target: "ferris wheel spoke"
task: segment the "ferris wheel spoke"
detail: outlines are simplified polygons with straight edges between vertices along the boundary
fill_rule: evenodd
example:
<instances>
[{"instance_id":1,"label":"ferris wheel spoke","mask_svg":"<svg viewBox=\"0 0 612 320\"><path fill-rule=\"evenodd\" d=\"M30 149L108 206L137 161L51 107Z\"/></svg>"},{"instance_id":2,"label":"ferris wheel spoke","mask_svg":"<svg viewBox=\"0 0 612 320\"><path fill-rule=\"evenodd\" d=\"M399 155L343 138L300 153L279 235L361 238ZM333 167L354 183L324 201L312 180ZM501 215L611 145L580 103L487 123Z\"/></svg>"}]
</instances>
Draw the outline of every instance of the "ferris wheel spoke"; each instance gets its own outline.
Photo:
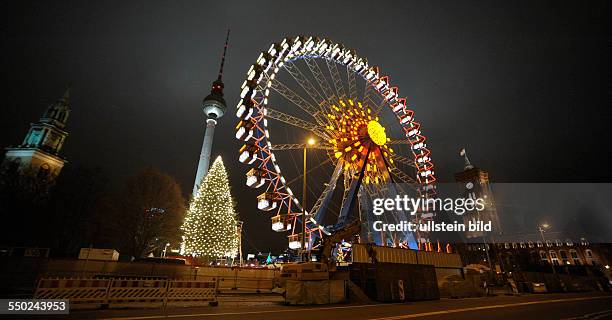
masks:
<instances>
[{"instance_id":1,"label":"ferris wheel spoke","mask_svg":"<svg viewBox=\"0 0 612 320\"><path fill-rule=\"evenodd\" d=\"M395 166L391 166L388 171L402 183L415 184L419 183L418 182L414 180L414 179L404 172Z\"/></svg>"},{"instance_id":2,"label":"ferris wheel spoke","mask_svg":"<svg viewBox=\"0 0 612 320\"><path fill-rule=\"evenodd\" d=\"M318 137L327 141L329 137L322 127L316 124L307 121L297 117L290 115L269 107L266 107L267 113L266 117L272 119L303 129L309 131L318 136Z\"/></svg>"},{"instance_id":3,"label":"ferris wheel spoke","mask_svg":"<svg viewBox=\"0 0 612 320\"><path fill-rule=\"evenodd\" d=\"M389 145L411 145L410 141L407 139L391 139L390 141L385 144Z\"/></svg>"},{"instance_id":4,"label":"ferris wheel spoke","mask_svg":"<svg viewBox=\"0 0 612 320\"><path fill-rule=\"evenodd\" d=\"M306 148L306 144L277 144L271 146L271 150L275 151L284 150L300 150L304 149L305 146ZM315 146L308 146L308 149L330 150L334 148L332 146L324 145L317 145Z\"/></svg>"},{"instance_id":5,"label":"ferris wheel spoke","mask_svg":"<svg viewBox=\"0 0 612 320\"><path fill-rule=\"evenodd\" d=\"M372 94L375 92L370 84L371 83L366 82L362 101L369 106L372 107L376 105L377 105L372 96Z\"/></svg>"},{"instance_id":6,"label":"ferris wheel spoke","mask_svg":"<svg viewBox=\"0 0 612 320\"><path fill-rule=\"evenodd\" d=\"M281 82L277 80L273 80L271 83L271 88L282 96L286 99L291 102L305 112L311 115L317 122L320 126L325 126L326 120L324 115L319 108L315 107L301 96Z\"/></svg>"},{"instance_id":7,"label":"ferris wheel spoke","mask_svg":"<svg viewBox=\"0 0 612 320\"><path fill-rule=\"evenodd\" d=\"M334 104L339 99L334 93L324 74L323 73L318 64L314 59L305 56L304 60L319 85L323 91L326 97L329 104Z\"/></svg>"},{"instance_id":8,"label":"ferris wheel spoke","mask_svg":"<svg viewBox=\"0 0 612 320\"><path fill-rule=\"evenodd\" d=\"M319 107L322 111L327 100L321 94L315 87L312 83L293 62L288 61L283 65L287 71L306 92L310 97Z\"/></svg>"},{"instance_id":9,"label":"ferris wheel spoke","mask_svg":"<svg viewBox=\"0 0 612 320\"><path fill-rule=\"evenodd\" d=\"M326 63L332 79L333 81L334 87L338 97L343 100L346 99L346 95L342 81L342 79L340 76L336 63L332 60L325 59Z\"/></svg>"},{"instance_id":10,"label":"ferris wheel spoke","mask_svg":"<svg viewBox=\"0 0 612 320\"><path fill-rule=\"evenodd\" d=\"M379 114L382 110L387 104L387 101L383 98L382 98L380 103L374 108L373 107L373 112L374 116L378 116Z\"/></svg>"},{"instance_id":11,"label":"ferris wheel spoke","mask_svg":"<svg viewBox=\"0 0 612 320\"><path fill-rule=\"evenodd\" d=\"M355 74L350 68L347 64L346 69L348 79L349 95L351 99L355 100L358 98L357 95L356 79Z\"/></svg>"},{"instance_id":12,"label":"ferris wheel spoke","mask_svg":"<svg viewBox=\"0 0 612 320\"><path fill-rule=\"evenodd\" d=\"M416 168L416 166L413 160L397 154L392 152L391 157L393 160L403 164L411 167Z\"/></svg>"}]
</instances>

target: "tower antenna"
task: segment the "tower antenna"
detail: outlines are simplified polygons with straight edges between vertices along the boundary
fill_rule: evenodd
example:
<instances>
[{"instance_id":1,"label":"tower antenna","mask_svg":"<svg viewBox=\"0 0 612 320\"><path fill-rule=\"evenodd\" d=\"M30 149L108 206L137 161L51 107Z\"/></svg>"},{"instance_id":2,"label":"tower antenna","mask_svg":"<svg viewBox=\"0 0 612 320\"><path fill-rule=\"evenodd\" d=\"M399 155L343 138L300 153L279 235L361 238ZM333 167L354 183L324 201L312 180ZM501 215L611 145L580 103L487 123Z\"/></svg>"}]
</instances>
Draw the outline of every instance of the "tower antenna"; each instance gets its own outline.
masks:
<instances>
[{"instance_id":1,"label":"tower antenna","mask_svg":"<svg viewBox=\"0 0 612 320\"><path fill-rule=\"evenodd\" d=\"M229 42L230 29L228 27L227 32L226 39L223 52L221 59L220 70L219 69L218 80L220 81L222 80L224 64L226 56L226 54Z\"/></svg>"}]
</instances>

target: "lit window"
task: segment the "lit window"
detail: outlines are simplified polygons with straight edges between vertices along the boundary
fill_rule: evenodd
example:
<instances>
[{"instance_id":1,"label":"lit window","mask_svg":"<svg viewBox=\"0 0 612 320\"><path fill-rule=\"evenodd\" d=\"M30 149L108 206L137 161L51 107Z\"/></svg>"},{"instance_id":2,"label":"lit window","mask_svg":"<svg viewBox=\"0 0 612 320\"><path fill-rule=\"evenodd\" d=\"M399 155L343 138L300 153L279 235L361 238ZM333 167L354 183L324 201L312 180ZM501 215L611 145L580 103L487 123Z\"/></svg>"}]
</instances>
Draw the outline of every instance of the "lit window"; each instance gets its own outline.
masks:
<instances>
[{"instance_id":1,"label":"lit window","mask_svg":"<svg viewBox=\"0 0 612 320\"><path fill-rule=\"evenodd\" d=\"M574 264L577 265L582 265L582 262L579 256L578 255L577 251L575 249L571 249L570 251L570 255L572 259Z\"/></svg>"},{"instance_id":2,"label":"lit window","mask_svg":"<svg viewBox=\"0 0 612 320\"><path fill-rule=\"evenodd\" d=\"M554 250L550 250L549 253L550 254L553 265L559 265L559 262L558 257L555 251Z\"/></svg>"},{"instance_id":3,"label":"lit window","mask_svg":"<svg viewBox=\"0 0 612 320\"><path fill-rule=\"evenodd\" d=\"M595 263L595 260L592 251L590 249L586 249L588 250L585 250L586 260L587 264L592 265L596 264Z\"/></svg>"},{"instance_id":4,"label":"lit window","mask_svg":"<svg viewBox=\"0 0 612 320\"><path fill-rule=\"evenodd\" d=\"M528 244L529 248L534 248L534 243L531 241L529 241Z\"/></svg>"},{"instance_id":5,"label":"lit window","mask_svg":"<svg viewBox=\"0 0 612 320\"><path fill-rule=\"evenodd\" d=\"M571 264L571 261L570 263L569 258L566 251L564 250L560 250L559 253L561 260L562 265L567 265Z\"/></svg>"}]
</instances>

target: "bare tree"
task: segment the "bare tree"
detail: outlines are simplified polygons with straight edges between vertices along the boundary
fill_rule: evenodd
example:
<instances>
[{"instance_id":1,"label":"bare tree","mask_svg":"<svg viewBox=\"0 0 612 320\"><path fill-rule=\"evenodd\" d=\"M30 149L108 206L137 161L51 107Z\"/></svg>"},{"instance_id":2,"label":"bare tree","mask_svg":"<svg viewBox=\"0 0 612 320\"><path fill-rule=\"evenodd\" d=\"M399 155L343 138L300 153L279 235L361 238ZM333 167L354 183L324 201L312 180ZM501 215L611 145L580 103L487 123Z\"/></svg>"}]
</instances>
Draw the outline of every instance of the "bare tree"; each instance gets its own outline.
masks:
<instances>
[{"instance_id":1,"label":"bare tree","mask_svg":"<svg viewBox=\"0 0 612 320\"><path fill-rule=\"evenodd\" d=\"M119 241L118 246L122 253L127 253L140 258L152 252L159 252L168 243L175 245L181 240L181 233L180 229L185 213L185 200L181 193L180 186L172 177L153 168L145 168L132 177L128 179L123 189L109 210L114 212L109 212L110 224L114 226L114 234Z\"/></svg>"}]
</instances>

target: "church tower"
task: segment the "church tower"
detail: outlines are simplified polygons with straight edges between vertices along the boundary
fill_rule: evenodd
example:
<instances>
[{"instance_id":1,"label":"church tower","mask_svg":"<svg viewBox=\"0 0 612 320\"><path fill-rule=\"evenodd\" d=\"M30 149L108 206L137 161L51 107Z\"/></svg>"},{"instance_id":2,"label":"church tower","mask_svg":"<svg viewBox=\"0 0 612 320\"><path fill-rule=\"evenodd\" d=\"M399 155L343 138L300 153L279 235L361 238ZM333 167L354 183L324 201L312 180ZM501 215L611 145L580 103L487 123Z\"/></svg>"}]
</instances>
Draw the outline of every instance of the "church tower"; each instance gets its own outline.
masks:
<instances>
[{"instance_id":1,"label":"church tower","mask_svg":"<svg viewBox=\"0 0 612 320\"><path fill-rule=\"evenodd\" d=\"M224 48L217 80L214 81L212 85L211 93L204 98L202 106L203 111L206 116L206 126L205 133L195 180L193 190L193 196L196 196L200 185L203 179L208 172L215 128L217 123L217 119L223 116L227 108L223 95L224 84L222 80L224 64L228 46L229 36L230 30L228 29Z\"/></svg>"},{"instance_id":2,"label":"church tower","mask_svg":"<svg viewBox=\"0 0 612 320\"><path fill-rule=\"evenodd\" d=\"M487 223L491 220L492 230L492 234L500 234L502 231L492 191L489 181L489 175L487 171L477 167L473 166L467 156L465 149L461 149L460 155L464 158L464 170L455 174L455 180L463 185L465 198L469 198L476 199L480 198L484 199L484 210L480 211L475 210L471 212L466 212L463 216L463 222L467 225L469 221L475 221L479 220ZM485 232L466 232L467 239L481 237L485 236Z\"/></svg>"},{"instance_id":3,"label":"church tower","mask_svg":"<svg viewBox=\"0 0 612 320\"><path fill-rule=\"evenodd\" d=\"M6 148L6 152L3 167L6 170L16 170L21 174L31 175L51 181L56 178L67 161L59 154L68 134L65 129L68 117L71 110L70 105L70 88L67 88L63 96L56 102L50 105L39 120L38 122L31 124L28 132L21 145Z\"/></svg>"}]
</instances>

